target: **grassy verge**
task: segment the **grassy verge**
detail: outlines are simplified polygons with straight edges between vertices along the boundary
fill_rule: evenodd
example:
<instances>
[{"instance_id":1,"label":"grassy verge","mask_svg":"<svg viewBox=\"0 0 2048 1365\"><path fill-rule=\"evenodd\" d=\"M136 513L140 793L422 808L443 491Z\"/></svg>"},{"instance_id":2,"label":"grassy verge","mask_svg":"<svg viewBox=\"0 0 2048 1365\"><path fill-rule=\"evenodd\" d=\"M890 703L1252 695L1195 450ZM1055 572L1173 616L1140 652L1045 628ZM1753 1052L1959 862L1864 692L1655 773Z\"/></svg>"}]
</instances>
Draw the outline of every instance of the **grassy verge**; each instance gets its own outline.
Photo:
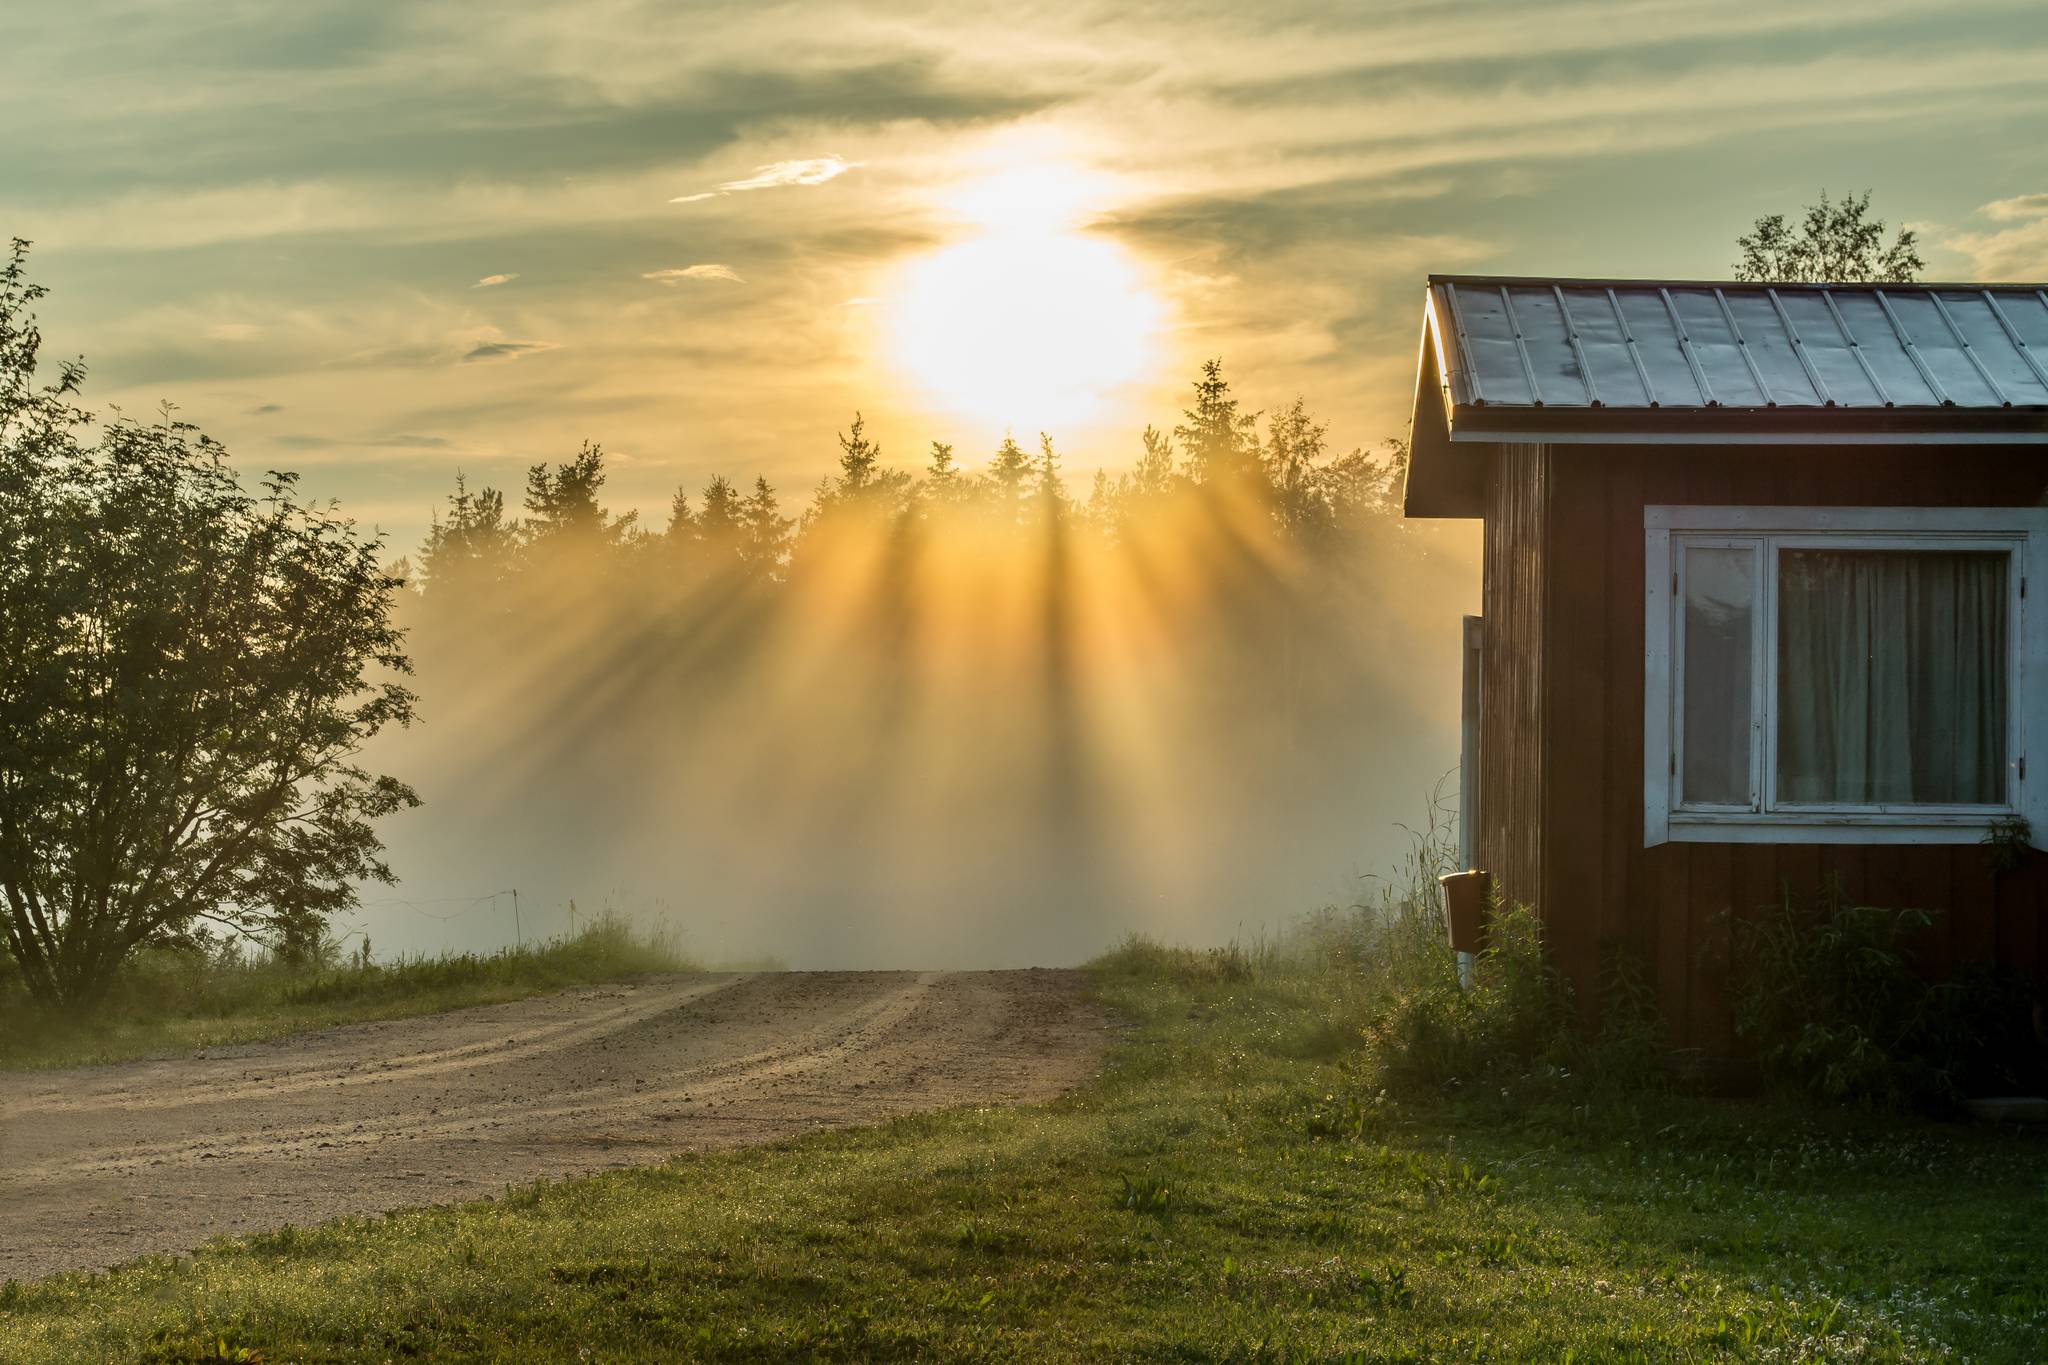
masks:
<instances>
[{"instance_id":1,"label":"grassy verge","mask_svg":"<svg viewBox=\"0 0 2048 1365\"><path fill-rule=\"evenodd\" d=\"M193 1258L148 1260L112 1274L0 1287L0 1359L307 1360L958 1360L1371 1361L2032 1360L2048 1340L2043 1143L2007 1133L1809 1109L1652 1097L1501 1104L1497 1095L1396 1100L1369 1086L1359 1062L1360 995L1341 971L1138 948L1097 965L1098 988L1134 1025L1098 1084L1050 1107L949 1112L767 1148L682 1158L647 1170L524 1188L497 1200L217 1243Z\"/></svg>"},{"instance_id":2,"label":"grassy verge","mask_svg":"<svg viewBox=\"0 0 2048 1365\"><path fill-rule=\"evenodd\" d=\"M641 974L695 969L669 937L639 933L623 920L604 919L569 937L500 952L341 965L319 970L294 969L277 962L166 951L144 955L129 967L106 1003L82 1017L41 1012L23 997L0 994L0 1069L66 1066L193 1051L211 1046L260 1040L342 1023L411 1016L516 999L547 991Z\"/></svg>"}]
</instances>

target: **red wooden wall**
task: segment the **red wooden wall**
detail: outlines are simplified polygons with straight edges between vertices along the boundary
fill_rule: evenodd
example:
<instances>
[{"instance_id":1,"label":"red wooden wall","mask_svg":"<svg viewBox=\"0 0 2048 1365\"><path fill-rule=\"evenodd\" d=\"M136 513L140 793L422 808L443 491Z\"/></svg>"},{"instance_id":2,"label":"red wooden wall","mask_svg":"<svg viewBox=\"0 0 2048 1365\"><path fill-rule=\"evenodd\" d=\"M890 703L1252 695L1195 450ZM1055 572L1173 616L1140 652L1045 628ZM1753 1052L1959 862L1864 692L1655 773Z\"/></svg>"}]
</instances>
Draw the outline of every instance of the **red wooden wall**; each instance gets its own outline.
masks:
<instances>
[{"instance_id":1,"label":"red wooden wall","mask_svg":"<svg viewBox=\"0 0 2048 1365\"><path fill-rule=\"evenodd\" d=\"M1483 619L1479 860L1510 893L1528 899L1542 883L1544 730L1543 685L1545 654L1542 643L1546 541L1542 533L1549 460L1541 446L1511 447L1493 462L1484 527L1482 605Z\"/></svg>"},{"instance_id":2,"label":"red wooden wall","mask_svg":"<svg viewBox=\"0 0 2048 1365\"><path fill-rule=\"evenodd\" d=\"M1595 996L1603 951L1619 946L1651 970L1679 1044L1726 1054L1733 1046L1728 1000L1732 922L1790 891L1807 898L1831 875L1855 902L1941 911L1924 950L1931 971L1986 957L2041 974L2048 966L2048 854L2030 853L2021 871L1993 882L1987 849L1973 845L1909 846L1686 844L1643 848L1643 509L1648 504L2036 506L2048 498L2048 449L2019 447L1743 448L1509 446L1492 459L1485 533L1480 856L1508 897L1537 907L1558 960L1589 1003Z\"/></svg>"}]
</instances>

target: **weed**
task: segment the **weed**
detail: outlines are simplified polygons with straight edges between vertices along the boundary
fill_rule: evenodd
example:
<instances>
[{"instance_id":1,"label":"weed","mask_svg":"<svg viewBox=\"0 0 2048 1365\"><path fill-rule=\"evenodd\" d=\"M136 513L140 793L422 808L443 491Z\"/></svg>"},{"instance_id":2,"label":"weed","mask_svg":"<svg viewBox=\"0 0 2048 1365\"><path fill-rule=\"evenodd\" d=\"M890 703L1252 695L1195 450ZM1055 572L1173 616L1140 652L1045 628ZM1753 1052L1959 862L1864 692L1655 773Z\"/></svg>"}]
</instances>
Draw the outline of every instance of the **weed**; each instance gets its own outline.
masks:
<instances>
[{"instance_id":1,"label":"weed","mask_svg":"<svg viewBox=\"0 0 2048 1365\"><path fill-rule=\"evenodd\" d=\"M1122 1185L1119 1206L1128 1210L1160 1217L1166 1217L1171 1211L1172 1191L1168 1184L1159 1178L1148 1175L1135 1178L1125 1175L1120 1177Z\"/></svg>"}]
</instances>

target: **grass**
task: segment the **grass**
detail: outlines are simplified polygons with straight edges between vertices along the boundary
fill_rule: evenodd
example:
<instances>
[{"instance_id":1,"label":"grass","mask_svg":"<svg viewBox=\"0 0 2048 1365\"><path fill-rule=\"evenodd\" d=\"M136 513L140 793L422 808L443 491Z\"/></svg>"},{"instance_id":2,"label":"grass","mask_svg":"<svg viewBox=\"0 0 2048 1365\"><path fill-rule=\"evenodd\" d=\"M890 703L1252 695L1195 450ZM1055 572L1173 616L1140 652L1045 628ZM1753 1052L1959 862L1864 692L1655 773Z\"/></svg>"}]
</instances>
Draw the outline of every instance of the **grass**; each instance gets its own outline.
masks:
<instances>
[{"instance_id":1,"label":"grass","mask_svg":"<svg viewBox=\"0 0 2048 1365\"><path fill-rule=\"evenodd\" d=\"M30 1360L672 1360L1641 1361L2036 1360L2048 1344L2047 1202L2040 1137L1859 1113L1648 1094L1595 1101L1565 1081L1507 1104L1495 1093L1394 1099L1369 1083L1360 1056L1361 995L1353 973L1271 952L1198 954L1137 945L1096 965L1096 987L1132 1024L1097 1083L1049 1107L959 1110L756 1149L683 1157L654 1168L520 1188L496 1200L218 1242L196 1255L0 1288L0 1358Z\"/></svg>"},{"instance_id":2,"label":"grass","mask_svg":"<svg viewBox=\"0 0 2048 1365\"><path fill-rule=\"evenodd\" d=\"M317 970L295 969L274 959L165 950L146 953L129 965L105 1004L84 1015L54 1014L38 1009L21 994L0 990L0 1068L17 1069L67 1066L190 1052L226 1044L255 1041L343 1023L413 1016L474 1005L507 1001L562 988L649 973L697 969L665 933L642 934L623 919L605 916L574 935L515 949L378 963L353 960Z\"/></svg>"}]
</instances>

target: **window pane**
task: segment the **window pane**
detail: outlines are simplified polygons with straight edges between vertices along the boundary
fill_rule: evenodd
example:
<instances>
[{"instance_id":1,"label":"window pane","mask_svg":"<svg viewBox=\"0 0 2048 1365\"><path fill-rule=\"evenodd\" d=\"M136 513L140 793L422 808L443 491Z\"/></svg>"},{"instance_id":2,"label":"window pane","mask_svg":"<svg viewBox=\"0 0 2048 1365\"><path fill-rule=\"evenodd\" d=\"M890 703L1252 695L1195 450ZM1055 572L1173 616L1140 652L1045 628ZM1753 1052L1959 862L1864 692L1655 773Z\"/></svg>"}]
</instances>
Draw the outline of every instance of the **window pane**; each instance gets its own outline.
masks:
<instances>
[{"instance_id":1,"label":"window pane","mask_svg":"<svg viewBox=\"0 0 2048 1365\"><path fill-rule=\"evenodd\" d=\"M1757 556L1748 548L1687 547L1684 561L1682 800L1689 804L1749 805L1752 731L1752 631Z\"/></svg>"},{"instance_id":2,"label":"window pane","mask_svg":"<svg viewBox=\"0 0 2048 1365\"><path fill-rule=\"evenodd\" d=\"M1788 802L2002 804L2006 799L2008 554L2001 552L1784 550L1779 558L1778 799Z\"/></svg>"}]
</instances>

